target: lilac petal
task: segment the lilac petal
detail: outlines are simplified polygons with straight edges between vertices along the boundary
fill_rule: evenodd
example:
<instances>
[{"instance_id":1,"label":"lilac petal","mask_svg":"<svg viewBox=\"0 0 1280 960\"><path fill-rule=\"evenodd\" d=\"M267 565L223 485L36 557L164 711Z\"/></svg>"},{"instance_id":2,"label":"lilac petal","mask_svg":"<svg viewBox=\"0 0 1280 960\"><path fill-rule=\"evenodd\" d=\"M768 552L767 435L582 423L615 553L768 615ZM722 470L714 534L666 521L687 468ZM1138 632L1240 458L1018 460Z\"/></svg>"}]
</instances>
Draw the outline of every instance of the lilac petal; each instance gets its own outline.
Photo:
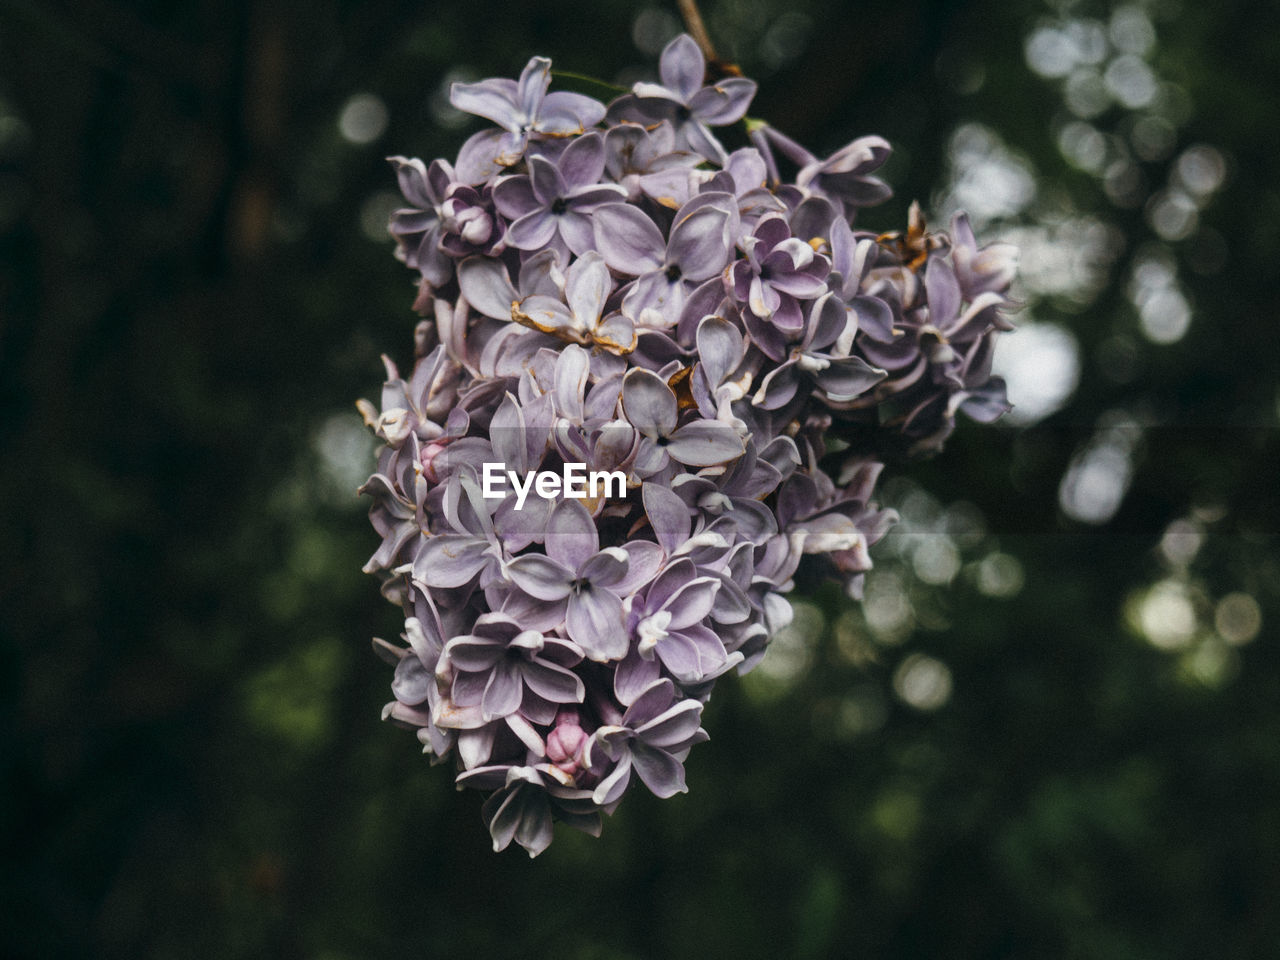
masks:
<instances>
[{"instance_id":1,"label":"lilac petal","mask_svg":"<svg viewBox=\"0 0 1280 960\"><path fill-rule=\"evenodd\" d=\"M706 206L681 219L673 226L666 261L679 267L683 278L693 282L700 282L720 273L728 258L728 245L724 227L729 219L728 213L714 206Z\"/></svg>"},{"instance_id":2,"label":"lilac petal","mask_svg":"<svg viewBox=\"0 0 1280 960\"><path fill-rule=\"evenodd\" d=\"M564 91L548 93L542 103L536 127L540 132L555 136L567 136L580 133L585 128L594 126L602 120L606 111L605 106L592 98L581 94Z\"/></svg>"},{"instance_id":3,"label":"lilac petal","mask_svg":"<svg viewBox=\"0 0 1280 960\"><path fill-rule=\"evenodd\" d=\"M405 634L412 650L425 665L434 670L443 646L445 632L429 591L415 591L415 606L419 611L419 616L408 618L405 623Z\"/></svg>"},{"instance_id":4,"label":"lilac petal","mask_svg":"<svg viewBox=\"0 0 1280 960\"><path fill-rule=\"evenodd\" d=\"M539 660L534 660L524 665L523 672L524 681L534 693L554 703L582 703L585 696L585 687L582 680L571 671L562 667Z\"/></svg>"},{"instance_id":5,"label":"lilac petal","mask_svg":"<svg viewBox=\"0 0 1280 960\"><path fill-rule=\"evenodd\" d=\"M508 469L523 473L529 468L525 438L525 425L522 412L514 397L508 393L493 415L489 429L492 451L495 457Z\"/></svg>"},{"instance_id":6,"label":"lilac petal","mask_svg":"<svg viewBox=\"0 0 1280 960\"><path fill-rule=\"evenodd\" d=\"M516 842L529 853L531 859L537 856L549 846L554 836L550 803L545 794L538 792L528 796L535 788L529 787L520 791L525 804L515 835Z\"/></svg>"},{"instance_id":7,"label":"lilac petal","mask_svg":"<svg viewBox=\"0 0 1280 960\"><path fill-rule=\"evenodd\" d=\"M489 562L489 543L469 536L440 535L430 538L423 543L414 562L413 577L430 587L447 588L460 587L470 582Z\"/></svg>"},{"instance_id":8,"label":"lilac petal","mask_svg":"<svg viewBox=\"0 0 1280 960\"><path fill-rule=\"evenodd\" d=\"M426 167L421 159L394 156L387 159L395 168L398 184L403 195L412 205L424 211L431 210L442 198L439 192L433 193L433 178L429 180ZM442 162L436 160L432 166Z\"/></svg>"},{"instance_id":9,"label":"lilac petal","mask_svg":"<svg viewBox=\"0 0 1280 960\"><path fill-rule=\"evenodd\" d=\"M511 316L511 304L521 298L510 282L506 266L500 261L489 257L473 256L462 261L458 266L458 280L463 295L473 308L484 315L498 320L509 320Z\"/></svg>"},{"instance_id":10,"label":"lilac petal","mask_svg":"<svg viewBox=\"0 0 1280 960\"><path fill-rule=\"evenodd\" d=\"M602 588L586 588L570 595L566 617L566 627L570 638L581 647L589 659L601 662L621 659L627 654L628 642L621 600L609 590Z\"/></svg>"},{"instance_id":11,"label":"lilac petal","mask_svg":"<svg viewBox=\"0 0 1280 960\"><path fill-rule=\"evenodd\" d=\"M522 800L518 791L499 790L489 796L482 808L483 815L488 819L495 853L506 849L514 838L524 816Z\"/></svg>"},{"instance_id":12,"label":"lilac petal","mask_svg":"<svg viewBox=\"0 0 1280 960\"><path fill-rule=\"evenodd\" d=\"M631 541L623 544L622 549L627 552L629 559L627 570L622 579L612 585L611 589L620 596L630 595L652 580L658 572L664 559L663 548L658 544L648 541Z\"/></svg>"},{"instance_id":13,"label":"lilac petal","mask_svg":"<svg viewBox=\"0 0 1280 960\"><path fill-rule=\"evenodd\" d=\"M479 539L492 539L493 535L491 521L474 474L470 470L461 471L448 484L443 504L443 512L446 520L455 530L464 531ZM454 411L464 416L465 411ZM450 445L455 448L463 442ZM459 460L465 464L467 460Z\"/></svg>"},{"instance_id":14,"label":"lilac petal","mask_svg":"<svg viewBox=\"0 0 1280 960\"><path fill-rule=\"evenodd\" d=\"M836 342L849 322L848 308L833 294L827 293L814 303L810 310L810 317L805 339L806 346L815 349L823 349Z\"/></svg>"},{"instance_id":15,"label":"lilac petal","mask_svg":"<svg viewBox=\"0 0 1280 960\"><path fill-rule=\"evenodd\" d=\"M629 317L639 318L644 310L652 310L660 312L663 316L663 321L673 326L677 320L684 303L684 283L678 279L670 280L664 271L653 271L641 276L632 284L623 302L623 309Z\"/></svg>"},{"instance_id":16,"label":"lilac petal","mask_svg":"<svg viewBox=\"0 0 1280 960\"><path fill-rule=\"evenodd\" d=\"M691 121L683 125L682 132L691 149L713 163L722 166L727 158L726 152L716 137L712 135L706 126L696 121Z\"/></svg>"},{"instance_id":17,"label":"lilac petal","mask_svg":"<svg viewBox=\"0 0 1280 960\"><path fill-rule=\"evenodd\" d=\"M597 326L593 334L593 340L599 346L616 354L624 354L635 350L637 343L637 335L633 320L620 313L616 313L602 320Z\"/></svg>"},{"instance_id":18,"label":"lilac petal","mask_svg":"<svg viewBox=\"0 0 1280 960\"><path fill-rule=\"evenodd\" d=\"M533 56L522 70L517 86L515 101L522 112L522 121L527 122L537 115L551 80L551 61L546 57Z\"/></svg>"},{"instance_id":19,"label":"lilac petal","mask_svg":"<svg viewBox=\"0 0 1280 960\"><path fill-rule=\"evenodd\" d=\"M670 209L679 209L689 198L693 186L691 180L689 165L681 165L645 174L639 178L639 186L644 195L649 197L659 204Z\"/></svg>"},{"instance_id":20,"label":"lilac petal","mask_svg":"<svg viewBox=\"0 0 1280 960\"><path fill-rule=\"evenodd\" d=\"M822 186L829 193L837 195L848 204L857 207L877 205L892 196L892 189L878 178L854 174L828 174L823 177Z\"/></svg>"},{"instance_id":21,"label":"lilac petal","mask_svg":"<svg viewBox=\"0 0 1280 960\"><path fill-rule=\"evenodd\" d=\"M644 784L659 798L666 799L678 793L687 792L683 765L670 754L663 750L649 747L642 743L637 743L632 746L631 758L636 773Z\"/></svg>"},{"instance_id":22,"label":"lilac petal","mask_svg":"<svg viewBox=\"0 0 1280 960\"><path fill-rule=\"evenodd\" d=\"M778 309L781 304L781 296L771 283L765 283L760 275L751 277L749 286L748 303L752 312L757 316L764 318L771 317Z\"/></svg>"},{"instance_id":23,"label":"lilac petal","mask_svg":"<svg viewBox=\"0 0 1280 960\"><path fill-rule=\"evenodd\" d=\"M697 120L711 126L723 126L737 122L744 116L757 90L756 82L745 78L727 78L696 92L688 101L689 110Z\"/></svg>"},{"instance_id":24,"label":"lilac petal","mask_svg":"<svg viewBox=\"0 0 1280 960\"><path fill-rule=\"evenodd\" d=\"M956 317L961 303L961 292L953 270L946 261L935 257L930 259L925 274L925 285L929 309L930 321L936 326L941 327Z\"/></svg>"},{"instance_id":25,"label":"lilac petal","mask_svg":"<svg viewBox=\"0 0 1280 960\"><path fill-rule=\"evenodd\" d=\"M642 692L624 715L622 723L635 729L659 716L671 707L675 699L675 686L670 680L662 679L652 684Z\"/></svg>"},{"instance_id":26,"label":"lilac petal","mask_svg":"<svg viewBox=\"0 0 1280 960\"><path fill-rule=\"evenodd\" d=\"M661 665L657 659L646 659L633 649L625 658L618 662L613 683L615 695L622 704L631 705L647 688L660 679L661 673Z\"/></svg>"},{"instance_id":27,"label":"lilac petal","mask_svg":"<svg viewBox=\"0 0 1280 960\"><path fill-rule=\"evenodd\" d=\"M888 159L892 149L889 143L878 135L868 135L857 138L830 156L822 165L825 172L834 173L852 173L863 174L879 167Z\"/></svg>"},{"instance_id":28,"label":"lilac petal","mask_svg":"<svg viewBox=\"0 0 1280 960\"><path fill-rule=\"evenodd\" d=\"M389 227L389 232L395 237L410 237L415 234L425 233L433 229L438 232L438 216L434 210L400 209L393 214Z\"/></svg>"},{"instance_id":29,"label":"lilac petal","mask_svg":"<svg viewBox=\"0 0 1280 960\"><path fill-rule=\"evenodd\" d=\"M498 591L493 591L494 595L490 600L490 605L516 620L524 627L548 632L559 627L564 623L568 593L566 587L565 596L556 601L544 601L530 595L520 589L507 589L504 596L499 596Z\"/></svg>"},{"instance_id":30,"label":"lilac petal","mask_svg":"<svg viewBox=\"0 0 1280 960\"><path fill-rule=\"evenodd\" d=\"M612 180L620 181L628 174L642 167L638 162L637 151L644 151L644 146L650 139L651 135L640 124L625 122L610 126L605 133L605 156L606 168Z\"/></svg>"},{"instance_id":31,"label":"lilac petal","mask_svg":"<svg viewBox=\"0 0 1280 960\"><path fill-rule=\"evenodd\" d=\"M628 372L624 378L621 398L623 410L627 418L636 429L652 440L670 433L677 423L678 413L676 397L665 381L650 371L637 368Z\"/></svg>"},{"instance_id":32,"label":"lilac petal","mask_svg":"<svg viewBox=\"0 0 1280 960\"><path fill-rule=\"evenodd\" d=\"M496 210L509 220L514 220L543 208L545 204L536 197L529 177L521 175L505 177L499 180L493 191L493 199Z\"/></svg>"},{"instance_id":33,"label":"lilac petal","mask_svg":"<svg viewBox=\"0 0 1280 960\"><path fill-rule=\"evenodd\" d=\"M604 171L604 139L597 133L589 133L574 139L560 157L558 168L564 183L569 190L597 184Z\"/></svg>"},{"instance_id":34,"label":"lilac petal","mask_svg":"<svg viewBox=\"0 0 1280 960\"><path fill-rule=\"evenodd\" d=\"M832 359L826 368L813 374L814 379L820 388L824 390L833 401L849 400L861 395L887 377L886 371L871 366L858 357Z\"/></svg>"},{"instance_id":35,"label":"lilac petal","mask_svg":"<svg viewBox=\"0 0 1280 960\"><path fill-rule=\"evenodd\" d=\"M770 359L776 362L783 362L787 352L787 345L782 333L764 318L759 317L751 310L742 312L742 319L753 344Z\"/></svg>"},{"instance_id":36,"label":"lilac petal","mask_svg":"<svg viewBox=\"0 0 1280 960\"><path fill-rule=\"evenodd\" d=\"M532 295L512 306L511 314L514 319L519 313L519 319L524 323L544 332L553 333L562 331L575 336L580 335L579 327L565 305L559 300L541 295Z\"/></svg>"},{"instance_id":37,"label":"lilac petal","mask_svg":"<svg viewBox=\"0 0 1280 960\"><path fill-rule=\"evenodd\" d=\"M417 656L406 656L397 663L391 685L392 693L400 703L412 706L424 703L435 690L435 678Z\"/></svg>"},{"instance_id":38,"label":"lilac petal","mask_svg":"<svg viewBox=\"0 0 1280 960\"><path fill-rule=\"evenodd\" d=\"M958 408L973 419L981 423L993 423L1014 407L1006 398L1006 387L1002 378L993 377L982 389L973 391Z\"/></svg>"},{"instance_id":39,"label":"lilac petal","mask_svg":"<svg viewBox=\"0 0 1280 960\"><path fill-rule=\"evenodd\" d=\"M629 751L621 757L615 767L596 787L592 795L593 802L601 806L605 806L620 799L629 784L632 765Z\"/></svg>"},{"instance_id":40,"label":"lilac petal","mask_svg":"<svg viewBox=\"0 0 1280 960\"><path fill-rule=\"evenodd\" d=\"M752 404L766 410L776 410L782 408L794 398L799 388L800 380L796 359L786 361L766 376L752 399Z\"/></svg>"},{"instance_id":41,"label":"lilac petal","mask_svg":"<svg viewBox=\"0 0 1280 960\"><path fill-rule=\"evenodd\" d=\"M590 213L603 206L608 206L623 203L626 199L626 189L619 185L606 183L571 190L566 196L566 200L571 209L581 213Z\"/></svg>"},{"instance_id":42,"label":"lilac petal","mask_svg":"<svg viewBox=\"0 0 1280 960\"><path fill-rule=\"evenodd\" d=\"M569 595L572 574L553 560L537 554L528 554L511 561L506 567L507 574L520 590L539 600L548 601L560 600Z\"/></svg>"},{"instance_id":43,"label":"lilac petal","mask_svg":"<svg viewBox=\"0 0 1280 960\"><path fill-rule=\"evenodd\" d=\"M474 636L462 636L450 640L445 649L449 662L459 670L470 672L486 672L492 669L496 662L504 656L508 645L502 641Z\"/></svg>"},{"instance_id":44,"label":"lilac petal","mask_svg":"<svg viewBox=\"0 0 1280 960\"><path fill-rule=\"evenodd\" d=\"M479 707L489 680L489 670L481 672L459 672L455 675L450 692L453 701L457 706L466 707Z\"/></svg>"},{"instance_id":45,"label":"lilac petal","mask_svg":"<svg viewBox=\"0 0 1280 960\"><path fill-rule=\"evenodd\" d=\"M629 553L617 547L606 547L581 565L578 572L579 578L588 581L595 587L613 588L626 577L629 561Z\"/></svg>"},{"instance_id":46,"label":"lilac petal","mask_svg":"<svg viewBox=\"0 0 1280 960\"><path fill-rule=\"evenodd\" d=\"M552 502L538 497L536 491L531 493L520 509L516 509L516 498L510 497L506 498L495 515L495 528L506 549L513 552L522 549L532 543L542 541Z\"/></svg>"},{"instance_id":47,"label":"lilac petal","mask_svg":"<svg viewBox=\"0 0 1280 960\"><path fill-rule=\"evenodd\" d=\"M545 541L547 556L561 568L574 574L599 551L599 538L597 529L591 515L580 501L571 499L560 500L552 510L547 525Z\"/></svg>"},{"instance_id":48,"label":"lilac petal","mask_svg":"<svg viewBox=\"0 0 1280 960\"><path fill-rule=\"evenodd\" d=\"M737 368L743 359L745 347L741 333L732 323L720 317L712 315L704 318L698 327L696 337L698 356L709 391L724 382Z\"/></svg>"},{"instance_id":49,"label":"lilac petal","mask_svg":"<svg viewBox=\"0 0 1280 960\"><path fill-rule=\"evenodd\" d=\"M648 746L677 750L681 749L698 736L703 705L696 700L686 699L674 705L642 724L634 728L639 738Z\"/></svg>"},{"instance_id":50,"label":"lilac petal","mask_svg":"<svg viewBox=\"0 0 1280 960\"><path fill-rule=\"evenodd\" d=\"M697 571L692 561L685 557L670 563L653 582L645 595L644 609L651 613L667 607L674 596L697 577Z\"/></svg>"},{"instance_id":51,"label":"lilac petal","mask_svg":"<svg viewBox=\"0 0 1280 960\"><path fill-rule=\"evenodd\" d=\"M771 509L757 500L738 497L733 500L730 516L738 530L740 537L758 545L775 535L778 529L775 517Z\"/></svg>"},{"instance_id":52,"label":"lilac petal","mask_svg":"<svg viewBox=\"0 0 1280 960\"><path fill-rule=\"evenodd\" d=\"M655 441L647 438L642 438L633 461L633 473L639 478L657 478L660 473L670 467L671 460L664 447L659 446Z\"/></svg>"},{"instance_id":53,"label":"lilac petal","mask_svg":"<svg viewBox=\"0 0 1280 960\"><path fill-rule=\"evenodd\" d=\"M795 340L795 335L804 329L804 316L798 301L794 297L787 296L781 298L778 306L770 317L771 323L784 335Z\"/></svg>"},{"instance_id":54,"label":"lilac petal","mask_svg":"<svg viewBox=\"0 0 1280 960\"><path fill-rule=\"evenodd\" d=\"M524 250L538 250L552 242L557 232L557 220L542 210L536 210L510 223L505 239L509 245Z\"/></svg>"},{"instance_id":55,"label":"lilac petal","mask_svg":"<svg viewBox=\"0 0 1280 960\"><path fill-rule=\"evenodd\" d=\"M494 790L502 788L506 784L508 767L503 765L471 767L457 776L456 781L457 785L470 787L483 790Z\"/></svg>"},{"instance_id":56,"label":"lilac petal","mask_svg":"<svg viewBox=\"0 0 1280 960\"><path fill-rule=\"evenodd\" d=\"M825 199L815 195L805 199L792 214L790 220L791 231L794 236L811 244L816 239L826 239L832 234L836 215L835 207ZM841 217L840 224L846 231L850 229Z\"/></svg>"},{"instance_id":57,"label":"lilac petal","mask_svg":"<svg viewBox=\"0 0 1280 960\"><path fill-rule=\"evenodd\" d=\"M727 462L741 455L744 448L742 439L732 427L720 421L695 420L676 430L671 436L667 451L672 458L687 465L696 466L710 466Z\"/></svg>"},{"instance_id":58,"label":"lilac petal","mask_svg":"<svg viewBox=\"0 0 1280 960\"><path fill-rule=\"evenodd\" d=\"M723 579L715 597L711 617L716 622L722 624L738 624L748 619L752 610L747 594L733 580Z\"/></svg>"},{"instance_id":59,"label":"lilac petal","mask_svg":"<svg viewBox=\"0 0 1280 960\"><path fill-rule=\"evenodd\" d=\"M751 295L751 286L754 280L758 279L757 274L753 272L752 264L748 260L737 259L727 269L723 278L724 287L726 292L739 302L747 303ZM700 287L695 296L702 293L706 285Z\"/></svg>"},{"instance_id":60,"label":"lilac petal","mask_svg":"<svg viewBox=\"0 0 1280 960\"><path fill-rule=\"evenodd\" d=\"M683 633L675 632L663 637L657 642L655 649L658 658L669 673L682 683L697 683L707 671L703 665L694 644Z\"/></svg>"},{"instance_id":61,"label":"lilac petal","mask_svg":"<svg viewBox=\"0 0 1280 960\"><path fill-rule=\"evenodd\" d=\"M496 663L489 677L481 702L481 710L486 720L504 717L513 713L519 708L523 692L523 685L517 663L511 660L504 659Z\"/></svg>"},{"instance_id":62,"label":"lilac petal","mask_svg":"<svg viewBox=\"0 0 1280 960\"><path fill-rule=\"evenodd\" d=\"M569 270L566 279L565 298L574 316L589 327L599 318L612 288L612 280L605 262L598 252L592 251L582 256Z\"/></svg>"},{"instance_id":63,"label":"lilac petal","mask_svg":"<svg viewBox=\"0 0 1280 960\"><path fill-rule=\"evenodd\" d=\"M566 245L573 254L580 256L588 252L594 252L594 231L591 217L574 209L569 209L555 218L559 232Z\"/></svg>"},{"instance_id":64,"label":"lilac petal","mask_svg":"<svg viewBox=\"0 0 1280 960\"><path fill-rule=\"evenodd\" d=\"M667 630L682 630L699 622L709 615L713 605L715 595L722 581L712 577L700 577L687 584L673 595L665 606L671 612L672 618Z\"/></svg>"},{"instance_id":65,"label":"lilac petal","mask_svg":"<svg viewBox=\"0 0 1280 960\"><path fill-rule=\"evenodd\" d=\"M453 83L450 88L450 103L458 110L488 119L507 130L515 132L523 123L518 103L517 83L507 78L492 78L475 83Z\"/></svg>"},{"instance_id":66,"label":"lilac petal","mask_svg":"<svg viewBox=\"0 0 1280 960\"><path fill-rule=\"evenodd\" d=\"M810 299L818 297L826 291L827 287L824 277L816 276L810 273L799 271L791 273L782 273L771 278L769 284L779 292L800 299Z\"/></svg>"},{"instance_id":67,"label":"lilac petal","mask_svg":"<svg viewBox=\"0 0 1280 960\"><path fill-rule=\"evenodd\" d=\"M893 338L893 330L894 316L891 308L884 300L870 296L857 296L849 302L857 316L859 330L864 332L872 339L882 343L890 342Z\"/></svg>"},{"instance_id":68,"label":"lilac petal","mask_svg":"<svg viewBox=\"0 0 1280 960\"><path fill-rule=\"evenodd\" d=\"M588 381L589 365L589 356L586 350L576 344L570 344L562 351L556 365L554 379L554 394L556 409L560 415L580 423L584 415L583 402Z\"/></svg>"},{"instance_id":69,"label":"lilac petal","mask_svg":"<svg viewBox=\"0 0 1280 960\"><path fill-rule=\"evenodd\" d=\"M706 66L704 55L694 40L688 34L681 34L667 44L660 56L659 73L663 83L683 104L688 104L690 100L702 87Z\"/></svg>"},{"instance_id":70,"label":"lilac petal","mask_svg":"<svg viewBox=\"0 0 1280 960\"><path fill-rule=\"evenodd\" d=\"M634 206L620 203L599 207L592 216L596 245L610 267L621 273L633 276L660 269L663 264L666 245L658 228L648 216Z\"/></svg>"},{"instance_id":71,"label":"lilac petal","mask_svg":"<svg viewBox=\"0 0 1280 960\"><path fill-rule=\"evenodd\" d=\"M724 169L730 174L735 183L737 192L743 193L756 188L766 187L768 177L768 167L759 150L753 147L743 147L730 154Z\"/></svg>"},{"instance_id":72,"label":"lilac petal","mask_svg":"<svg viewBox=\"0 0 1280 960\"><path fill-rule=\"evenodd\" d=\"M530 158L528 162L531 186L534 197L544 206L549 206L559 199L564 198L568 191L565 181L556 165L543 157L537 156Z\"/></svg>"},{"instance_id":73,"label":"lilac petal","mask_svg":"<svg viewBox=\"0 0 1280 960\"><path fill-rule=\"evenodd\" d=\"M455 168L455 174L459 181L468 184L478 184L486 182L499 175L507 164L500 163L500 159L516 162L524 145L524 138L498 129L485 129L474 134L465 141L459 152Z\"/></svg>"},{"instance_id":74,"label":"lilac petal","mask_svg":"<svg viewBox=\"0 0 1280 960\"><path fill-rule=\"evenodd\" d=\"M691 520L688 508L681 498L668 488L656 483L647 482L642 485L642 497L645 509L658 542L669 557L688 539L691 528Z\"/></svg>"},{"instance_id":75,"label":"lilac petal","mask_svg":"<svg viewBox=\"0 0 1280 960\"><path fill-rule=\"evenodd\" d=\"M723 672L729 665L729 657L722 642L714 630L702 624L697 624L671 634L662 641L661 653L669 670L685 682L698 682Z\"/></svg>"}]
</instances>

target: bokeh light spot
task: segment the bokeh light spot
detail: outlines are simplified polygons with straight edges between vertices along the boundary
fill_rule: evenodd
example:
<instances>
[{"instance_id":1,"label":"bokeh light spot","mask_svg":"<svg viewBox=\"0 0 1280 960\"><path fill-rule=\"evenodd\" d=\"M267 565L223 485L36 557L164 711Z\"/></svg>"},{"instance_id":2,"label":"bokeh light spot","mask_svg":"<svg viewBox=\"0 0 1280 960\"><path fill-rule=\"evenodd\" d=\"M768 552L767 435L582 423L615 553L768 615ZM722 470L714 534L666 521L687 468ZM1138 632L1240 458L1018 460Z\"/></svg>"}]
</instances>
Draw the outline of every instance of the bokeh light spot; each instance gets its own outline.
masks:
<instances>
[{"instance_id":1,"label":"bokeh light spot","mask_svg":"<svg viewBox=\"0 0 1280 960\"><path fill-rule=\"evenodd\" d=\"M1140 602L1138 610L1138 624L1142 633L1151 645L1158 649L1170 651L1188 648L1197 628L1197 617L1186 586L1179 580L1167 579L1154 584L1145 594Z\"/></svg>"},{"instance_id":2,"label":"bokeh light spot","mask_svg":"<svg viewBox=\"0 0 1280 960\"><path fill-rule=\"evenodd\" d=\"M921 653L914 653L905 658L895 671L892 682L896 694L908 705L918 710L929 711L939 709L950 699L953 683L950 668L940 660Z\"/></svg>"},{"instance_id":3,"label":"bokeh light spot","mask_svg":"<svg viewBox=\"0 0 1280 960\"><path fill-rule=\"evenodd\" d=\"M1220 599L1215 608L1214 623L1217 634L1227 643L1236 646L1247 644L1257 636L1261 628L1262 617L1260 606L1252 596L1243 592L1233 592Z\"/></svg>"},{"instance_id":4,"label":"bokeh light spot","mask_svg":"<svg viewBox=\"0 0 1280 960\"><path fill-rule=\"evenodd\" d=\"M339 114L338 125L341 135L352 144L362 145L372 143L384 133L390 120L386 106L380 98L370 93L360 93L349 98Z\"/></svg>"}]
</instances>

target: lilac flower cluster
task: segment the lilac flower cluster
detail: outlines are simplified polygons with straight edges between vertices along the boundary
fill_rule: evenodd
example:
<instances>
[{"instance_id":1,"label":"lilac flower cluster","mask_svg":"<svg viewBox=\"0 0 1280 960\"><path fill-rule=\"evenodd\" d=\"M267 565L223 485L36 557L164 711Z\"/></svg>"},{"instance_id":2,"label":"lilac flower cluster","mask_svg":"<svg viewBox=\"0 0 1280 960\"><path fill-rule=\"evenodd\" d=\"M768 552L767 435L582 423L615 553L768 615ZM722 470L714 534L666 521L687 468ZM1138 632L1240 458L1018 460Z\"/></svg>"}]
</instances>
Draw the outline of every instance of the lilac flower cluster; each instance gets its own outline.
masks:
<instances>
[{"instance_id":1,"label":"lilac flower cluster","mask_svg":"<svg viewBox=\"0 0 1280 960\"><path fill-rule=\"evenodd\" d=\"M695 42L681 35L660 56L661 84L642 83L607 106L580 94L550 91L550 62L535 56L518 79L453 85L453 105L494 123L465 142L455 162L392 158L408 206L391 219L400 257L421 276L415 367L406 379L389 360L380 411L362 400L364 418L386 445L364 492L383 543L365 566L406 611L404 645L374 642L396 669L386 716L412 728L434 760L456 759L458 784L489 791L483 809L497 850L514 840L534 856L549 844L555 819L593 833L637 780L660 798L686 790L682 761L705 735L700 713L718 676L751 670L791 613L785 595L803 555L818 555L856 588L870 564L867 550L894 519L871 501L883 448L937 449L961 410L986 421L1006 410L1002 384L989 376L992 343L1013 271L1009 247L978 247L962 216L949 236L926 233L916 210L906 234L878 235L854 226L858 211L889 196L875 173L889 154L885 140L868 135L821 160L768 125L745 120L750 144L729 152L714 131L743 120L756 84L740 77L704 84L706 64ZM485 463L523 474L570 464L626 475L626 496L486 497Z\"/></svg>"}]
</instances>

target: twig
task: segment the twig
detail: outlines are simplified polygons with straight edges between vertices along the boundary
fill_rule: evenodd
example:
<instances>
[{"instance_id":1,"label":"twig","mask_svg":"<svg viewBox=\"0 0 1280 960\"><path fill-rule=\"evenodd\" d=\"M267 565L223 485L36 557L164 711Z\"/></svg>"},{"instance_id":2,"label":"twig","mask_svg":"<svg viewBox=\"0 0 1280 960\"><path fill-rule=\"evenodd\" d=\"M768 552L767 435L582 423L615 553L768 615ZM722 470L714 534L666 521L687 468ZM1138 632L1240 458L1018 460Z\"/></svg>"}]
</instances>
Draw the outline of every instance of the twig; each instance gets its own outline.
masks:
<instances>
[{"instance_id":1,"label":"twig","mask_svg":"<svg viewBox=\"0 0 1280 960\"><path fill-rule=\"evenodd\" d=\"M689 33L698 45L708 62L718 62L719 58L709 36L697 5L696 0L678 0L678 4L681 14Z\"/></svg>"},{"instance_id":2,"label":"twig","mask_svg":"<svg viewBox=\"0 0 1280 960\"><path fill-rule=\"evenodd\" d=\"M680 11L688 32L700 48L707 62L707 81L713 82L726 77L739 77L743 74L737 64L719 58L708 33L697 4L697 0L677 0Z\"/></svg>"}]
</instances>

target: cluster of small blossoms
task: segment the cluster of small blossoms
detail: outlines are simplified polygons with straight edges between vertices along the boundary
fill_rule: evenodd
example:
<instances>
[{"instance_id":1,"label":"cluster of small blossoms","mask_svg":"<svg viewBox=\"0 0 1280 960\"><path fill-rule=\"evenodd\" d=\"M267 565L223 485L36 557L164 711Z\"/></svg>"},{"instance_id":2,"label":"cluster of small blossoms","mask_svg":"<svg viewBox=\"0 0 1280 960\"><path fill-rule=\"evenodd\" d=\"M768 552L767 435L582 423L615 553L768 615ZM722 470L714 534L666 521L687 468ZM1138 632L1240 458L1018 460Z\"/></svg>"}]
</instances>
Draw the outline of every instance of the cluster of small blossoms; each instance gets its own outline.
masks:
<instances>
[{"instance_id":1,"label":"cluster of small blossoms","mask_svg":"<svg viewBox=\"0 0 1280 960\"><path fill-rule=\"evenodd\" d=\"M549 844L555 819L593 833L637 781L661 798L685 790L683 761L702 739L701 711L718 676L751 670L791 613L785 597L803 555L820 557L857 592L869 549L894 519L870 501L885 451L936 450L962 411L987 422L1007 409L1002 383L990 377L991 348L1012 274L1012 250L1000 244L979 249L963 216L947 235L927 234L915 208L907 232L877 235L855 226L858 211L890 195L875 173L889 155L886 141L867 135L822 160L766 124L745 120L749 144L729 153L713 130L743 121L756 84L739 76L704 84L707 63L693 40L681 35L660 56L660 84L642 83L607 106L577 93L549 92L550 62L535 56L519 77L453 85L452 104L496 124L467 139L455 162L392 158L408 206L391 219L400 257L420 275L415 363L408 379L390 362L380 411L362 400L360 410L385 445L365 492L381 545L366 566L407 613L402 644L374 641L396 670L384 716L415 729L428 755L457 762L457 784L489 792L482 808L497 850L514 840L534 856ZM493 496L492 466L517 477L576 469L625 477L624 489L593 486L581 496Z\"/></svg>"}]
</instances>

